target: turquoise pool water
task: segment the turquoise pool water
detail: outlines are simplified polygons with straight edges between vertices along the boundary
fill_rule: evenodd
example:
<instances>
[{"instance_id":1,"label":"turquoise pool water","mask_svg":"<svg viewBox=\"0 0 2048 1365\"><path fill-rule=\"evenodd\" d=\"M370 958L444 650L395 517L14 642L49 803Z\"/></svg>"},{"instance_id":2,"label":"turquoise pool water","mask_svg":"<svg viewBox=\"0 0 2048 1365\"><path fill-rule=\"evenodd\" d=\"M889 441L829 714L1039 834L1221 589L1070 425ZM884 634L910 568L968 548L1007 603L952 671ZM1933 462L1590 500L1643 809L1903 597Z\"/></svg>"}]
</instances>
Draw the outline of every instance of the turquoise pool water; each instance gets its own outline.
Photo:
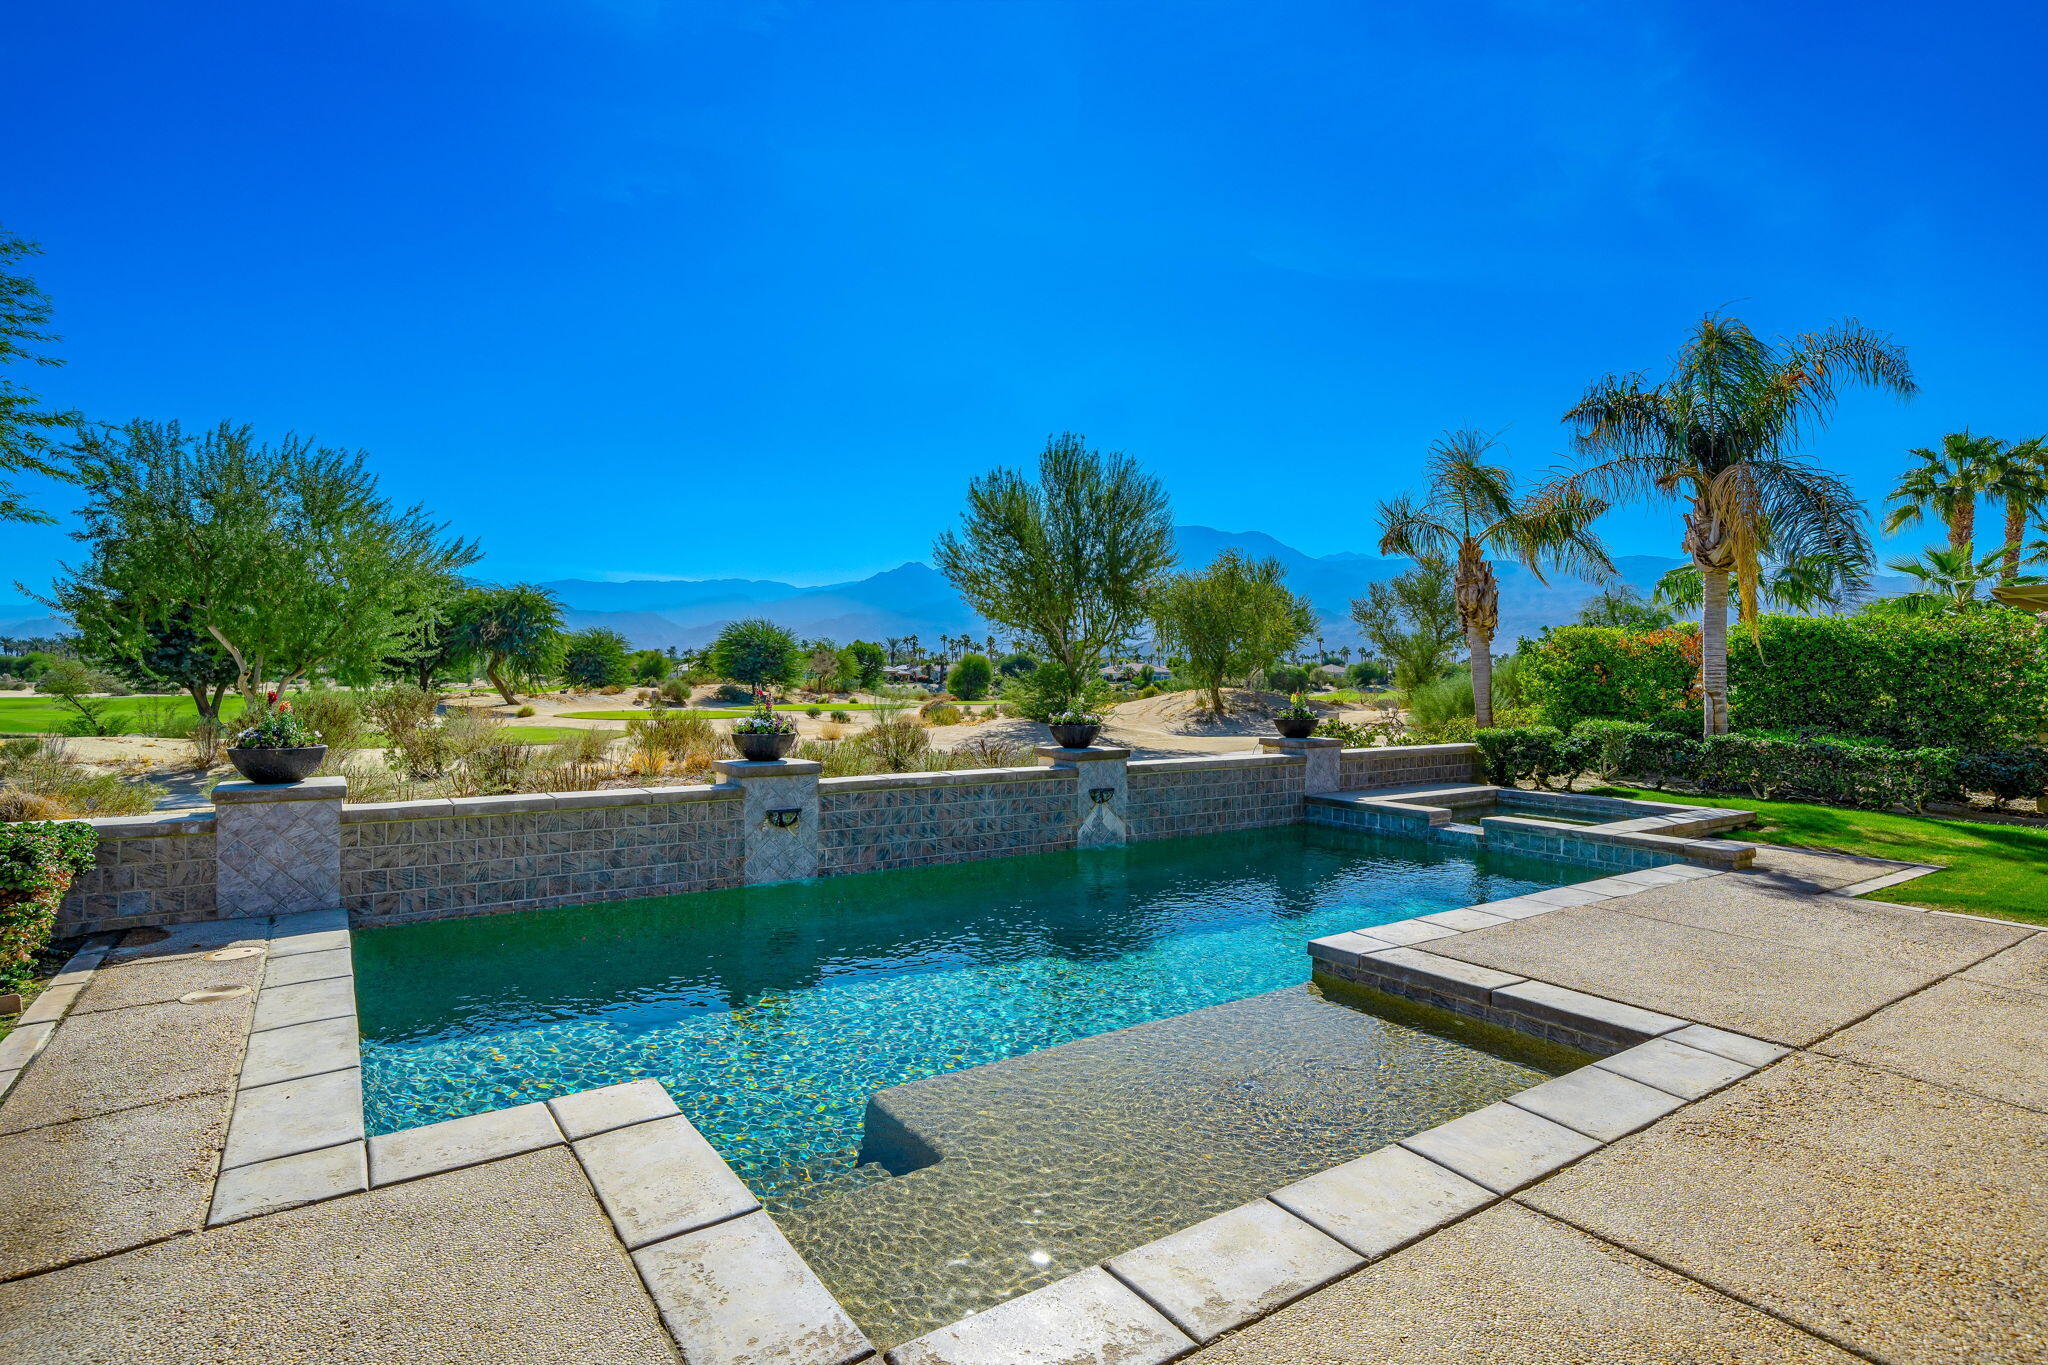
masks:
<instances>
[{"instance_id":1,"label":"turquoise pool water","mask_svg":"<svg viewBox=\"0 0 2048 1365\"><path fill-rule=\"evenodd\" d=\"M1130 846L361 931L354 936L368 1123L376 1134L642 1077L657 1077L720 1152L765 1199L853 1169L867 1096L879 1089L1302 983L1310 974L1305 942L1321 935L1588 879L1599 873L1574 864L1460 850L1352 831L1300 825Z\"/></svg>"}]
</instances>

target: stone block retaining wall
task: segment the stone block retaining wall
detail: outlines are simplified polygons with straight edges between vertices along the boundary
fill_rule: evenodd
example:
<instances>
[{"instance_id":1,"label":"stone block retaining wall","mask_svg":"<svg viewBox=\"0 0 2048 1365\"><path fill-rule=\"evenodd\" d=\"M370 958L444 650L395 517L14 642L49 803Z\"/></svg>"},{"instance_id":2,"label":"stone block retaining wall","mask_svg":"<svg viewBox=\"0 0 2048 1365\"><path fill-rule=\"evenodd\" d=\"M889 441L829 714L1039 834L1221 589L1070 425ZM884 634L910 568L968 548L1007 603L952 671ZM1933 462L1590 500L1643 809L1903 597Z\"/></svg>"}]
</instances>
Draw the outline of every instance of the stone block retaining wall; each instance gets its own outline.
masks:
<instances>
[{"instance_id":1,"label":"stone block retaining wall","mask_svg":"<svg viewBox=\"0 0 2048 1365\"><path fill-rule=\"evenodd\" d=\"M170 925L215 919L216 859L215 819L211 811L95 819L90 821L100 836L94 865L75 881L58 914L57 933L61 935L128 928L147 924Z\"/></svg>"},{"instance_id":2,"label":"stone block retaining wall","mask_svg":"<svg viewBox=\"0 0 2048 1365\"><path fill-rule=\"evenodd\" d=\"M1477 745L1467 743L1343 749L1340 761L1340 790L1356 790L1423 783L1448 785L1482 781L1482 766Z\"/></svg>"},{"instance_id":3,"label":"stone block retaining wall","mask_svg":"<svg viewBox=\"0 0 2048 1365\"><path fill-rule=\"evenodd\" d=\"M384 923L676 893L736 885L741 881L740 805L737 790L713 785L368 804L342 808L341 901L361 922Z\"/></svg>"},{"instance_id":4,"label":"stone block retaining wall","mask_svg":"<svg viewBox=\"0 0 2048 1365\"><path fill-rule=\"evenodd\" d=\"M1075 845L1073 774L1051 767L1034 767L825 779L820 782L819 875L838 875L1070 849Z\"/></svg>"},{"instance_id":5,"label":"stone block retaining wall","mask_svg":"<svg viewBox=\"0 0 2048 1365\"><path fill-rule=\"evenodd\" d=\"M1252 754L1148 761L1129 764L1128 823L1130 839L1159 839L1285 824L1304 818L1304 760L1287 754Z\"/></svg>"}]
</instances>

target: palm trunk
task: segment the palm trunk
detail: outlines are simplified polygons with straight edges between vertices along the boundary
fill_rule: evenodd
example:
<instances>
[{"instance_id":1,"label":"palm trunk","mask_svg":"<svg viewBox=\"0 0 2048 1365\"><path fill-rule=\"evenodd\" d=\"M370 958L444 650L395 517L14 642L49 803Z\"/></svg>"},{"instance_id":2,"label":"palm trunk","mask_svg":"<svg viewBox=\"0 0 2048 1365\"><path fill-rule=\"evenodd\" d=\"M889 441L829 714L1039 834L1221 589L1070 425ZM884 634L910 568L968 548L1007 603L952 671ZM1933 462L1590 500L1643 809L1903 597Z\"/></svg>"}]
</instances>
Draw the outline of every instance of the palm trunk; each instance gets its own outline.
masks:
<instances>
[{"instance_id":1,"label":"palm trunk","mask_svg":"<svg viewBox=\"0 0 2048 1365\"><path fill-rule=\"evenodd\" d=\"M2028 507L2022 499L2016 496L2008 495L2005 500L2005 521L2004 554L2000 582L2010 584L2019 576L2021 544Z\"/></svg>"},{"instance_id":2,"label":"palm trunk","mask_svg":"<svg viewBox=\"0 0 2048 1365\"><path fill-rule=\"evenodd\" d=\"M1475 623L1467 628L1467 639L1470 658L1475 710L1475 728L1484 729L1493 726L1493 716L1491 692L1492 664L1490 653L1491 634Z\"/></svg>"},{"instance_id":3,"label":"palm trunk","mask_svg":"<svg viewBox=\"0 0 2048 1365\"><path fill-rule=\"evenodd\" d=\"M1701 678L1704 709L1703 733L1709 736L1728 733L1730 719L1727 692L1727 619L1729 576L1727 569L1702 566L1703 593Z\"/></svg>"},{"instance_id":4,"label":"palm trunk","mask_svg":"<svg viewBox=\"0 0 2048 1365\"><path fill-rule=\"evenodd\" d=\"M1954 508L1949 515L1949 528L1950 548L1974 559L1974 538L1975 508L1974 501L1968 501Z\"/></svg>"}]
</instances>

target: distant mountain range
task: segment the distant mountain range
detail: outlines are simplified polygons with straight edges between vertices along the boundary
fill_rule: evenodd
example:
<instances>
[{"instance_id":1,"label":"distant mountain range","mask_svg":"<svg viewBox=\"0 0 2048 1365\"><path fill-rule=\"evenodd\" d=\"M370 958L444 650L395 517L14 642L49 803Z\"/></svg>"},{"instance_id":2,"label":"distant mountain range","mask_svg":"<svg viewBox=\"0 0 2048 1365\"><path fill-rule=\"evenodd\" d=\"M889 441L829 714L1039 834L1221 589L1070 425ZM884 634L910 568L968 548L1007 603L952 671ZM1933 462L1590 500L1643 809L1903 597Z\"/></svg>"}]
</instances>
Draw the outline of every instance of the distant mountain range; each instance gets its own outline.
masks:
<instances>
[{"instance_id":1,"label":"distant mountain range","mask_svg":"<svg viewBox=\"0 0 2048 1365\"><path fill-rule=\"evenodd\" d=\"M803 637L876 640L915 635L929 646L942 634L1001 635L973 614L938 571L921 562L910 562L863 579L809 588L773 580L707 579L553 580L542 585L559 595L572 630L600 626L617 630L636 647L695 649L709 642L729 620L766 616ZM1201 569L1226 549L1281 562L1291 588L1309 597L1320 617L1322 637L1331 647L1361 643L1348 606L1370 583L1389 579L1409 568L1408 561L1348 552L1312 557L1258 531L1230 532L1202 526L1178 526L1174 530L1182 569ZM1545 583L1517 565L1496 565L1501 587L1499 642L1506 649L1518 638L1570 620L1598 587L1582 580L1556 575ZM1647 595L1659 577L1681 561L1656 556L1625 556L1616 560L1620 579ZM45 614L8 620L0 602L0 635L31 636L59 633L64 623ZM1902 579L1879 577L1879 593L1902 590Z\"/></svg>"},{"instance_id":2,"label":"distant mountain range","mask_svg":"<svg viewBox=\"0 0 2048 1365\"><path fill-rule=\"evenodd\" d=\"M562 599L572 628L610 627L640 647L691 649L707 644L730 619L763 615L802 636L821 636L840 641L916 635L929 644L942 634L987 635L991 629L968 609L942 575L925 563L911 562L864 579L806 589L773 580L556 580L543 584ZM1334 646L1360 642L1348 606L1370 583L1394 577L1409 563L1350 552L1312 557L1260 531L1228 532L1201 526L1178 526L1174 533L1183 569L1200 569L1226 549L1281 562L1293 590L1307 595L1320 615L1324 640ZM1547 584L1516 566L1501 566L1501 637L1504 642L1571 619L1596 586L1576 579L1554 578ZM1623 579L1645 592L1678 560L1635 555L1616 561Z\"/></svg>"}]
</instances>

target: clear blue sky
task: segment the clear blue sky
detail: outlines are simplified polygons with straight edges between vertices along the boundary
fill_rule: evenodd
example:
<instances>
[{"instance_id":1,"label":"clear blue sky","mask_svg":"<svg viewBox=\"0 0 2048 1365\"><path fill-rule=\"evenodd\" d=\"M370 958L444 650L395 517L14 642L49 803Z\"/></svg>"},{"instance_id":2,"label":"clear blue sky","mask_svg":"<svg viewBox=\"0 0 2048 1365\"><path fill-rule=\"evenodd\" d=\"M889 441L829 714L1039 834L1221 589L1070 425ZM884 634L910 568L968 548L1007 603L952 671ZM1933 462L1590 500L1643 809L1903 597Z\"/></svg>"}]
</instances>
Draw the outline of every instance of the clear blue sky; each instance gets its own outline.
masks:
<instances>
[{"instance_id":1,"label":"clear blue sky","mask_svg":"<svg viewBox=\"0 0 2048 1365\"><path fill-rule=\"evenodd\" d=\"M1428 440L1449 425L1502 429L1516 465L1541 470L1565 449L1557 414L1602 370L1658 367L1692 319L1721 306L1774 333L1854 314L1907 344L1926 393L1912 405L1856 394L1816 451L1878 498L1912 447L1963 425L2014 438L2048 429L2040 8L2028 5L1074 3L436 0L176 4L24 0L7 23L5 224L42 242L68 367L34 376L52 398L100 418L231 419L368 449L388 488L485 540L490 577L742 574L828 582L924 556L975 471L1028 458L1055 428L1133 452L1167 478L1180 520L1269 532L1312 553L1370 549L1372 503L1407 483ZM68 544L59 533L5 528L0 577L41 580ZM1620 552L1673 553L1676 515L1627 511L1606 527Z\"/></svg>"}]
</instances>

